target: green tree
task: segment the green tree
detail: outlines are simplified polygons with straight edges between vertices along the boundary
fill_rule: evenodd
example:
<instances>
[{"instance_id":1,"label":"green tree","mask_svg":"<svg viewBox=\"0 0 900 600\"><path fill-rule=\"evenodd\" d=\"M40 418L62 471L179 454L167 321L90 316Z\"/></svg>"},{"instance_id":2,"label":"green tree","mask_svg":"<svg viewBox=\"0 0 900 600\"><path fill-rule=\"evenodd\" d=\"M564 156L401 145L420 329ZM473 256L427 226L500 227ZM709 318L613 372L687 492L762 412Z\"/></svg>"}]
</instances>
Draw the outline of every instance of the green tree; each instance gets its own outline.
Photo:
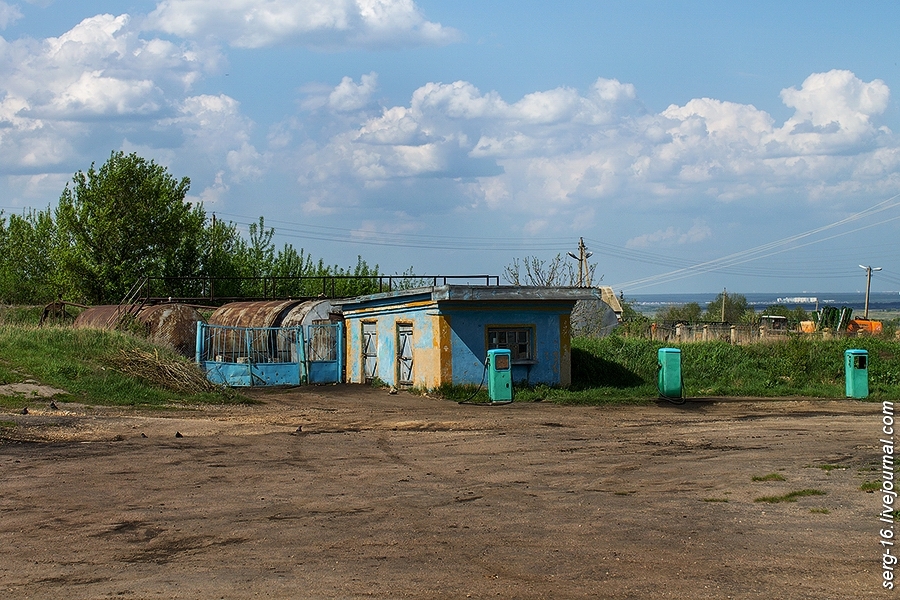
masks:
<instances>
[{"instance_id":1,"label":"green tree","mask_svg":"<svg viewBox=\"0 0 900 600\"><path fill-rule=\"evenodd\" d=\"M23 217L12 213L7 220L0 212L0 300L11 303L33 304L52 301L60 291L58 280L59 275L54 255L54 249L57 237L56 226L49 209L45 211L28 211Z\"/></svg>"},{"instance_id":2,"label":"green tree","mask_svg":"<svg viewBox=\"0 0 900 600\"><path fill-rule=\"evenodd\" d=\"M78 171L62 194L55 214L59 235L59 260L72 296L99 303L120 301L134 283L142 276L168 277L197 273L200 266L202 235L205 214L202 207L184 201L191 182L187 177L177 180L164 167L133 153L113 152L108 161L97 170L93 164L87 172Z\"/></svg>"},{"instance_id":3,"label":"green tree","mask_svg":"<svg viewBox=\"0 0 900 600\"><path fill-rule=\"evenodd\" d=\"M745 296L738 294L719 293L713 301L708 304L705 318L709 321L722 321L722 312L723 300L725 305L724 316L724 322L731 323L747 322L753 318L755 311L749 304Z\"/></svg>"},{"instance_id":4,"label":"green tree","mask_svg":"<svg viewBox=\"0 0 900 600\"><path fill-rule=\"evenodd\" d=\"M761 314L766 315L775 315L787 317L788 323L792 326L796 326L802 321L810 320L809 314L799 305L792 309L787 308L785 305L779 304L774 304L766 308Z\"/></svg>"},{"instance_id":5,"label":"green tree","mask_svg":"<svg viewBox=\"0 0 900 600\"><path fill-rule=\"evenodd\" d=\"M668 321L694 323L700 321L702 316L702 310L699 304L695 302L691 302L683 305L673 305L669 306L657 313L656 319L660 321Z\"/></svg>"}]
</instances>

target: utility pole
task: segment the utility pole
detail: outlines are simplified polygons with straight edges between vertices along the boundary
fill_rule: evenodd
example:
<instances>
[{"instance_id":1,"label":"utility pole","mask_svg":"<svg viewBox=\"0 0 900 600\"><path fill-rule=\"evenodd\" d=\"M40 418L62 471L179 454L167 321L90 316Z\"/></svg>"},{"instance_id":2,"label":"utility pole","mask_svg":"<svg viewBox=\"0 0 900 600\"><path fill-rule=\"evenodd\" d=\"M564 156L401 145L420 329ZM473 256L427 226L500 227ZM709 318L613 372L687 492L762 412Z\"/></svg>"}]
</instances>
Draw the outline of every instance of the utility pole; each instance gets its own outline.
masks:
<instances>
[{"instance_id":1,"label":"utility pole","mask_svg":"<svg viewBox=\"0 0 900 600\"><path fill-rule=\"evenodd\" d=\"M590 271L587 260L593 253L588 252L585 245L582 237L579 241L578 255L571 252L566 253L572 258L578 261L579 267L578 287L591 287L591 282Z\"/></svg>"},{"instance_id":2,"label":"utility pole","mask_svg":"<svg viewBox=\"0 0 900 600\"><path fill-rule=\"evenodd\" d=\"M727 288L723 288L722 304L721 311L721 322L725 324L725 309L727 298Z\"/></svg>"},{"instance_id":3,"label":"utility pole","mask_svg":"<svg viewBox=\"0 0 900 600\"><path fill-rule=\"evenodd\" d=\"M872 272L882 270L882 267L876 267L874 268L870 266L859 265L862 269L866 270L867 274L867 283L865 301L865 310L864 319L868 319L869 302L869 298L871 281Z\"/></svg>"}]
</instances>

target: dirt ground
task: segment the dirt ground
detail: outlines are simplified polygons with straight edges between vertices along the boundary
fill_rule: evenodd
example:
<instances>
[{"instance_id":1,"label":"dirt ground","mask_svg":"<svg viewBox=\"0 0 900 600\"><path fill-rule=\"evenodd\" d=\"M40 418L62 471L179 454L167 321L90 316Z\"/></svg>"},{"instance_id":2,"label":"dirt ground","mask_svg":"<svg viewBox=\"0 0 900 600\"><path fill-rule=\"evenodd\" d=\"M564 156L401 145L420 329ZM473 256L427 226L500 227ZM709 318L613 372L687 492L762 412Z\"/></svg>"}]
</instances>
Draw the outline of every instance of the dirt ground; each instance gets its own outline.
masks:
<instances>
[{"instance_id":1,"label":"dirt ground","mask_svg":"<svg viewBox=\"0 0 900 600\"><path fill-rule=\"evenodd\" d=\"M698 401L679 406L566 407L539 402L485 407L356 386L327 386L256 392L261 405L156 411L97 408L35 400L27 415L0 413L0 598L19 598L836 598L890 597L881 588L878 495L859 490L862 482L880 480L880 404L851 401ZM754 500L806 488L825 493L775 505ZM777 472L784 481L752 481Z\"/></svg>"}]
</instances>

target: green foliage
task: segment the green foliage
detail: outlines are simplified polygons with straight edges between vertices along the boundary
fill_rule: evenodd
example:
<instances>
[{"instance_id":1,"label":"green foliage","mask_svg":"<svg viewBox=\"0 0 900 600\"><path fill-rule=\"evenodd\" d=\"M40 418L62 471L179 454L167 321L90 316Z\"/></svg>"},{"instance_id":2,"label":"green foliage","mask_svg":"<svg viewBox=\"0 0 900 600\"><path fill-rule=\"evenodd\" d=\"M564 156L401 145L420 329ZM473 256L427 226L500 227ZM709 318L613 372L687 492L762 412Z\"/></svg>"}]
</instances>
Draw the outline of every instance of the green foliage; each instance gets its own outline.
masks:
<instances>
[{"instance_id":1,"label":"green foliage","mask_svg":"<svg viewBox=\"0 0 900 600\"><path fill-rule=\"evenodd\" d=\"M89 404L162 406L174 403L208 403L241 402L246 400L232 392L194 394L186 396L149 383L118 370L112 366L122 351L136 348L156 352L172 361L186 361L169 351L153 346L145 341L123 333L89 329L81 329L0 325L0 379L5 383L15 383L30 379L65 390L69 393L62 399ZM0 398L0 405L17 406L24 404L21 398Z\"/></svg>"},{"instance_id":2,"label":"green foliage","mask_svg":"<svg viewBox=\"0 0 900 600\"><path fill-rule=\"evenodd\" d=\"M762 311L761 315L783 316L787 318L789 327L795 329L801 321L805 321L810 320L810 315L803 307L798 305L794 309L790 309L781 304L775 304L769 306Z\"/></svg>"},{"instance_id":3,"label":"green foliage","mask_svg":"<svg viewBox=\"0 0 900 600\"><path fill-rule=\"evenodd\" d=\"M755 482L778 481L785 481L784 477L778 473L771 473L764 476L754 476L750 479Z\"/></svg>"},{"instance_id":4,"label":"green foliage","mask_svg":"<svg viewBox=\"0 0 900 600\"><path fill-rule=\"evenodd\" d=\"M2 300L11 303L30 303L36 298L53 299L60 290L59 279L60 273L55 262L54 253L57 237L56 226L49 209L45 211L29 211L22 216L11 214L7 219L0 211L0 288L3 292Z\"/></svg>"},{"instance_id":5,"label":"green foliage","mask_svg":"<svg viewBox=\"0 0 900 600\"><path fill-rule=\"evenodd\" d=\"M745 296L738 294L729 294L723 293L717 295L715 299L707 305L705 317L707 321L723 321L722 314L723 301L724 303L724 322L731 323L744 323L753 321L754 309L749 304Z\"/></svg>"},{"instance_id":6,"label":"green foliage","mask_svg":"<svg viewBox=\"0 0 900 600\"><path fill-rule=\"evenodd\" d=\"M667 321L693 323L700 321L702 317L702 309L696 302L693 302L682 305L671 305L662 310L657 314L656 319L662 321Z\"/></svg>"},{"instance_id":7,"label":"green foliage","mask_svg":"<svg viewBox=\"0 0 900 600\"><path fill-rule=\"evenodd\" d=\"M769 496L757 498L753 502L777 503L786 502L796 502L797 499L801 497L826 495L826 492L815 489L804 489L790 492L781 496Z\"/></svg>"},{"instance_id":8,"label":"green foliage","mask_svg":"<svg viewBox=\"0 0 900 600\"><path fill-rule=\"evenodd\" d=\"M154 278L147 293L152 296L237 298L258 297L312 297L324 295L352 296L378 292L378 266L369 266L361 257L351 266L330 265L288 245L276 251L273 229L266 226L262 217L249 225L247 240L241 235L236 224L207 218L203 206L186 202L189 178L175 179L164 167L133 154L113 152L108 161L97 169L93 163L87 172L78 171L62 193L56 211L31 211L21 216L0 214L0 303L47 303L61 297L67 300L97 304L120 302L135 283L143 277Z\"/></svg>"},{"instance_id":9,"label":"green foliage","mask_svg":"<svg viewBox=\"0 0 900 600\"><path fill-rule=\"evenodd\" d=\"M682 373L686 396L738 396L763 397L796 396L840 398L845 397L844 351L850 348L866 349L869 354L869 392L872 399L900 399L900 343L876 338L863 338L823 340L795 336L782 341L743 345L732 345L725 342L700 342L678 345L682 352ZM635 338L624 338L615 335L600 339L574 338L572 344L572 392L589 394L599 399L607 396L656 398L657 352L664 343Z\"/></svg>"},{"instance_id":10,"label":"green foliage","mask_svg":"<svg viewBox=\"0 0 900 600\"><path fill-rule=\"evenodd\" d=\"M55 214L59 237L58 258L66 279L65 284L74 297L97 303L119 302L138 276L161 276L172 277L186 274L184 269L193 265L200 253L197 243L206 217L201 206L191 206L185 199L190 183L188 177L178 181L163 167L136 155L113 152L109 160L98 169L92 164L87 172L78 171L62 194Z\"/></svg>"}]
</instances>

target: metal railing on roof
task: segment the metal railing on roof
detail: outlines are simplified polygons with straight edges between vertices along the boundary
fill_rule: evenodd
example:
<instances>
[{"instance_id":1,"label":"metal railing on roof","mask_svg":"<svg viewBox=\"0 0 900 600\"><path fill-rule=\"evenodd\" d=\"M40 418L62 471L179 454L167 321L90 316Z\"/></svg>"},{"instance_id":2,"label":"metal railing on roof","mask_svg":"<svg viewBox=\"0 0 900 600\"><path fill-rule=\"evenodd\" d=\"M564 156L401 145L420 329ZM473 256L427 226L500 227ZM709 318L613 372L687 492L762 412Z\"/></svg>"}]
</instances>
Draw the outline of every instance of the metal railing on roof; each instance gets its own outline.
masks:
<instances>
[{"instance_id":1,"label":"metal railing on roof","mask_svg":"<svg viewBox=\"0 0 900 600\"><path fill-rule=\"evenodd\" d=\"M241 300L272 300L286 298L322 298L337 299L406 289L453 284L500 286L500 277L495 275L375 275L367 276L345 275L320 276L288 277L275 276L257 277L144 277L132 288L141 290L140 302L151 304L166 301L212 305Z\"/></svg>"}]
</instances>

